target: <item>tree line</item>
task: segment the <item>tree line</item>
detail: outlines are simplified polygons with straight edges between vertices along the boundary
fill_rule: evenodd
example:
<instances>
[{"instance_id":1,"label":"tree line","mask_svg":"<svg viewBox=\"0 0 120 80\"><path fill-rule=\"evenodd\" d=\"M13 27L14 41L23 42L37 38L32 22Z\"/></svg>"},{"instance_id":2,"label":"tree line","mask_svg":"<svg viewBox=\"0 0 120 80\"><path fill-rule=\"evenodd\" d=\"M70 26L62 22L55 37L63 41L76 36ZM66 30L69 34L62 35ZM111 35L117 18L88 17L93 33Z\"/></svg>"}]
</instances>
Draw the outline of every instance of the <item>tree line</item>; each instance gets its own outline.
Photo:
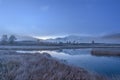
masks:
<instances>
[{"instance_id":1,"label":"tree line","mask_svg":"<svg viewBox=\"0 0 120 80\"><path fill-rule=\"evenodd\" d=\"M6 35L2 35L1 40L1 44L4 44L2 45L7 44L13 44L15 41L16 40L18 39L13 35L9 36L9 37Z\"/></svg>"}]
</instances>

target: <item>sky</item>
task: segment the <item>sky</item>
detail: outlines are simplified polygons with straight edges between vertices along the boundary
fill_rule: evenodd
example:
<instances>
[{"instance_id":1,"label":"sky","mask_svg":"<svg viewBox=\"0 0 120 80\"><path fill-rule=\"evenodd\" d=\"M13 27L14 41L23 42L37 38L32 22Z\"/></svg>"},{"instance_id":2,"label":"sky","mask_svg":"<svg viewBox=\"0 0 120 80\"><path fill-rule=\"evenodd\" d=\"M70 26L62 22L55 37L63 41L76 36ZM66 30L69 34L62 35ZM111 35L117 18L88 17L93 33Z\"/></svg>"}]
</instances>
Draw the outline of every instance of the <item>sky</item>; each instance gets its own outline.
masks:
<instances>
[{"instance_id":1,"label":"sky","mask_svg":"<svg viewBox=\"0 0 120 80\"><path fill-rule=\"evenodd\" d=\"M120 0L0 0L0 34L15 34L24 35L43 36L57 36L73 34L93 35L98 35L110 33L119 33L120 31Z\"/></svg>"}]
</instances>

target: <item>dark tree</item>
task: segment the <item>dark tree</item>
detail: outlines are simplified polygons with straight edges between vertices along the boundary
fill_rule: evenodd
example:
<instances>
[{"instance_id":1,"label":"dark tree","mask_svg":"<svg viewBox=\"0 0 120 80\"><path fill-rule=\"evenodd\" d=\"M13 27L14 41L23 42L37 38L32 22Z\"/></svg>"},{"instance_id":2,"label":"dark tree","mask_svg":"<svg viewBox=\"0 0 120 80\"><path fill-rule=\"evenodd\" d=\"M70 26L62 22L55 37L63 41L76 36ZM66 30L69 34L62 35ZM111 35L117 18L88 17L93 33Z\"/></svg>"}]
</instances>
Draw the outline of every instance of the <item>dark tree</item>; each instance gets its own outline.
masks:
<instances>
[{"instance_id":1,"label":"dark tree","mask_svg":"<svg viewBox=\"0 0 120 80\"><path fill-rule=\"evenodd\" d=\"M96 42L93 40L92 43L93 44Z\"/></svg>"},{"instance_id":2,"label":"dark tree","mask_svg":"<svg viewBox=\"0 0 120 80\"><path fill-rule=\"evenodd\" d=\"M1 42L3 44L7 44L8 40L8 39L7 35L2 35Z\"/></svg>"},{"instance_id":3,"label":"dark tree","mask_svg":"<svg viewBox=\"0 0 120 80\"><path fill-rule=\"evenodd\" d=\"M13 35L12 34L9 38L9 43L12 44L14 43L17 38Z\"/></svg>"}]
</instances>

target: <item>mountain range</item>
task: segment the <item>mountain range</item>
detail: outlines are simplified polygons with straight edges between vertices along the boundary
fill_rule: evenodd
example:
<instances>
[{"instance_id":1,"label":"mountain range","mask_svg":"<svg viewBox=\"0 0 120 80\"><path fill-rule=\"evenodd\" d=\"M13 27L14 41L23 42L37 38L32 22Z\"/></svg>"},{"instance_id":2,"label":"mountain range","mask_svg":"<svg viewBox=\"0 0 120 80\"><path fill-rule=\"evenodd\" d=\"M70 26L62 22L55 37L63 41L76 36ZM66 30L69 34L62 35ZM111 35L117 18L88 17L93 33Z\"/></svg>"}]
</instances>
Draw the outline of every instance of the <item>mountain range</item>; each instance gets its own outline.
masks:
<instances>
[{"instance_id":1,"label":"mountain range","mask_svg":"<svg viewBox=\"0 0 120 80\"><path fill-rule=\"evenodd\" d=\"M64 37L53 39L48 39L44 41L51 42L65 42L69 41L73 42L76 41L74 42L87 43L92 43L90 42L94 41L98 43L120 43L120 33L116 33L118 34L112 34L100 36L95 37L93 36L80 36L72 35Z\"/></svg>"},{"instance_id":2,"label":"mountain range","mask_svg":"<svg viewBox=\"0 0 120 80\"><path fill-rule=\"evenodd\" d=\"M115 33L117 34L111 34L103 36L102 38L113 39L120 39L120 33Z\"/></svg>"},{"instance_id":3,"label":"mountain range","mask_svg":"<svg viewBox=\"0 0 120 80\"><path fill-rule=\"evenodd\" d=\"M44 40L40 39L30 36L25 36L15 35L18 41L37 41L38 40L44 42L72 42L87 43L92 43L90 42L94 41L98 43L120 43L120 33L115 33L117 34L111 34L100 36L94 37L96 36L85 36L71 35L64 37L60 37L53 39L48 39Z\"/></svg>"}]
</instances>

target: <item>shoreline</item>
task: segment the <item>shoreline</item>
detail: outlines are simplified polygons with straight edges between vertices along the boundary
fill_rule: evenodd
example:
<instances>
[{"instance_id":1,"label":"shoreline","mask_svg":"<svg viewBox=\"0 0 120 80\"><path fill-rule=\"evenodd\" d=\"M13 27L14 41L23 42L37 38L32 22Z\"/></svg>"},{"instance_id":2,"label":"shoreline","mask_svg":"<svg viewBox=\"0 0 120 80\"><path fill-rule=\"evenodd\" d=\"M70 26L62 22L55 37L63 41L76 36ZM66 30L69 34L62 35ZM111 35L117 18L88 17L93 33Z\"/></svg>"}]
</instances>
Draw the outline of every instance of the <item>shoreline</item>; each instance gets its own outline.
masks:
<instances>
[{"instance_id":1,"label":"shoreline","mask_svg":"<svg viewBox=\"0 0 120 80\"><path fill-rule=\"evenodd\" d=\"M107 80L106 78L98 75L92 74L82 68L74 67L61 62L61 61L55 59L48 54L47 53L41 54L36 53L34 54L26 54L18 53L14 52L16 53L11 52L9 53L8 51L8 54L0 54L0 63L1 71L3 71L1 75L0 73L1 78L5 78L5 80L10 80L8 79L15 80L32 80L30 79L35 80Z\"/></svg>"},{"instance_id":2,"label":"shoreline","mask_svg":"<svg viewBox=\"0 0 120 80\"><path fill-rule=\"evenodd\" d=\"M10 45L12 46L4 45L5 46L1 45L3 46L0 45L0 50L55 50L68 49L76 49L89 48L107 48L105 49L110 48L115 48L120 49L120 46L100 46L96 45L92 46L94 45L90 46L84 45L83 47L82 45L76 46L77 45L73 46L31 46L33 45L29 46L14 46Z\"/></svg>"}]
</instances>

